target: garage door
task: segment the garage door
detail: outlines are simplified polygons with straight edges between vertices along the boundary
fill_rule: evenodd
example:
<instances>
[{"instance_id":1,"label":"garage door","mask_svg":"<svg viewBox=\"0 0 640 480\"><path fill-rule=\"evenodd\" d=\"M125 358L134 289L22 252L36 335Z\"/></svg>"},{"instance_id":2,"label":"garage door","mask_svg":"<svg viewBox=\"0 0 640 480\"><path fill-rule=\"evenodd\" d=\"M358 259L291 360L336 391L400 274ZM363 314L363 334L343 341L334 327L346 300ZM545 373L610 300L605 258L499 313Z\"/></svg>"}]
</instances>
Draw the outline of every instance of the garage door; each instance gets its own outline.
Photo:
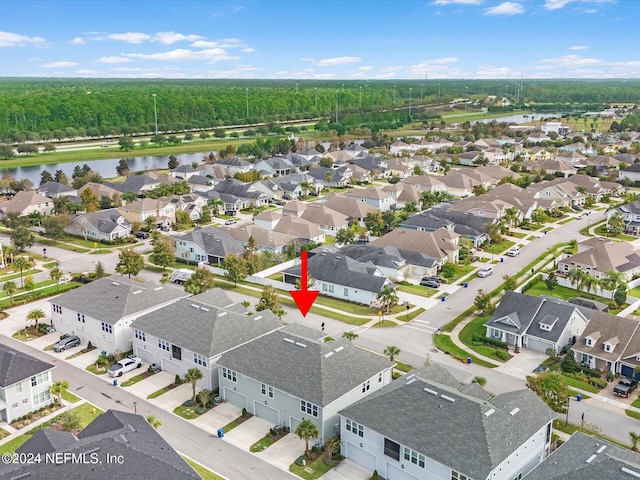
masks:
<instances>
[{"instance_id":1,"label":"garage door","mask_svg":"<svg viewBox=\"0 0 640 480\"><path fill-rule=\"evenodd\" d=\"M230 389L225 387L224 392L224 397L226 401L241 408L246 408L246 397Z\"/></svg>"},{"instance_id":2,"label":"garage door","mask_svg":"<svg viewBox=\"0 0 640 480\"><path fill-rule=\"evenodd\" d=\"M146 364L150 365L154 363L155 362L153 353L138 347L137 352L137 356Z\"/></svg>"},{"instance_id":3,"label":"garage door","mask_svg":"<svg viewBox=\"0 0 640 480\"><path fill-rule=\"evenodd\" d=\"M346 448L346 457L352 460L362 466L368 470L372 471L376 469L376 458L374 455L367 452L355 445L347 441Z\"/></svg>"},{"instance_id":4,"label":"garage door","mask_svg":"<svg viewBox=\"0 0 640 480\"><path fill-rule=\"evenodd\" d=\"M623 377L632 378L633 378L634 374L634 369L629 366L625 365L622 365L621 368L621 374Z\"/></svg>"},{"instance_id":5,"label":"garage door","mask_svg":"<svg viewBox=\"0 0 640 480\"><path fill-rule=\"evenodd\" d=\"M544 353L548 347L554 347L550 344L530 337L528 338L527 347L529 349Z\"/></svg>"},{"instance_id":6,"label":"garage door","mask_svg":"<svg viewBox=\"0 0 640 480\"><path fill-rule=\"evenodd\" d=\"M387 480L417 480L417 477L413 476L409 474L404 470L392 464L387 463L387 477L386 475Z\"/></svg>"},{"instance_id":7,"label":"garage door","mask_svg":"<svg viewBox=\"0 0 640 480\"><path fill-rule=\"evenodd\" d=\"M164 358L162 360L162 364L161 366L162 370L172 375L180 375L181 373L179 364L172 362Z\"/></svg>"},{"instance_id":8,"label":"garage door","mask_svg":"<svg viewBox=\"0 0 640 480\"><path fill-rule=\"evenodd\" d=\"M290 425L289 423L290 431L294 433L297 428L301 421L301 420L294 417L290 417Z\"/></svg>"},{"instance_id":9,"label":"garage door","mask_svg":"<svg viewBox=\"0 0 640 480\"><path fill-rule=\"evenodd\" d=\"M279 413L277 410L270 407L266 405L262 404L256 402L255 407L255 415L266 420L270 422L274 425L279 425Z\"/></svg>"}]
</instances>

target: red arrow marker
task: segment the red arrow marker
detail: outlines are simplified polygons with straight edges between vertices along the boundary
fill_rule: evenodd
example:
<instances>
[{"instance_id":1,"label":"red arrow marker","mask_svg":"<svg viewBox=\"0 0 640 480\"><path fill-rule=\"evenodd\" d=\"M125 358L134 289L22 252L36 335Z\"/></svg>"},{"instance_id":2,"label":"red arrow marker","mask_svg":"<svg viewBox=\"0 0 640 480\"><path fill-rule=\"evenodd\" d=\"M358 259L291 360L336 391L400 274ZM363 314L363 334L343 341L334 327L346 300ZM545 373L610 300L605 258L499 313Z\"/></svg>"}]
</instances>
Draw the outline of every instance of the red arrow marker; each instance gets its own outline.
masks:
<instances>
[{"instance_id":1,"label":"red arrow marker","mask_svg":"<svg viewBox=\"0 0 640 480\"><path fill-rule=\"evenodd\" d=\"M301 253L301 291L295 290L289 292L297 305L304 318L306 316L319 293L319 291L312 290L308 290L308 273L307 260L308 252L303 250Z\"/></svg>"}]
</instances>

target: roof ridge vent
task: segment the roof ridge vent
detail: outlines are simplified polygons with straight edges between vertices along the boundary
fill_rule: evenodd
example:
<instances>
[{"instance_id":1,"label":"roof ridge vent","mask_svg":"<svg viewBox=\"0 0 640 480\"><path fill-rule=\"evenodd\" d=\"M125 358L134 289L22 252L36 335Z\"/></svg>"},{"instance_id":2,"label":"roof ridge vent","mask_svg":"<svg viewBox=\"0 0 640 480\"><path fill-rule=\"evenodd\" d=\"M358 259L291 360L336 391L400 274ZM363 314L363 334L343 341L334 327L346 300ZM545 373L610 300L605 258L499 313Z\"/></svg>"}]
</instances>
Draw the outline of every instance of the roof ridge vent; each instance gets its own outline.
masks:
<instances>
[{"instance_id":1,"label":"roof ridge vent","mask_svg":"<svg viewBox=\"0 0 640 480\"><path fill-rule=\"evenodd\" d=\"M406 385L409 385L413 383L418 379L414 378L406 382Z\"/></svg>"},{"instance_id":2,"label":"roof ridge vent","mask_svg":"<svg viewBox=\"0 0 640 480\"><path fill-rule=\"evenodd\" d=\"M334 352L332 351L329 352L324 355L324 358L328 358L334 354Z\"/></svg>"},{"instance_id":3,"label":"roof ridge vent","mask_svg":"<svg viewBox=\"0 0 640 480\"><path fill-rule=\"evenodd\" d=\"M154 291L158 291L163 289L163 287L161 286L154 288Z\"/></svg>"},{"instance_id":4,"label":"roof ridge vent","mask_svg":"<svg viewBox=\"0 0 640 480\"><path fill-rule=\"evenodd\" d=\"M307 345L303 343L299 342L295 342L295 345L303 348L306 348Z\"/></svg>"},{"instance_id":5,"label":"roof ridge vent","mask_svg":"<svg viewBox=\"0 0 640 480\"><path fill-rule=\"evenodd\" d=\"M636 478L640 478L640 473L632 470L626 467L622 467L621 470L622 472L632 476Z\"/></svg>"},{"instance_id":6,"label":"roof ridge vent","mask_svg":"<svg viewBox=\"0 0 640 480\"><path fill-rule=\"evenodd\" d=\"M598 454L603 452L607 447L607 445L602 445L596 452L597 454L598 452Z\"/></svg>"},{"instance_id":7,"label":"roof ridge vent","mask_svg":"<svg viewBox=\"0 0 640 480\"><path fill-rule=\"evenodd\" d=\"M289 338L284 338L283 340L286 342L293 344L295 343L294 340L293 340Z\"/></svg>"},{"instance_id":8,"label":"roof ridge vent","mask_svg":"<svg viewBox=\"0 0 640 480\"><path fill-rule=\"evenodd\" d=\"M119 435L122 440L126 443L129 443L129 441L125 436L124 434L121 434Z\"/></svg>"},{"instance_id":9,"label":"roof ridge vent","mask_svg":"<svg viewBox=\"0 0 640 480\"><path fill-rule=\"evenodd\" d=\"M191 307L198 309L200 308L199 306L195 304L191 304Z\"/></svg>"},{"instance_id":10,"label":"roof ridge vent","mask_svg":"<svg viewBox=\"0 0 640 480\"><path fill-rule=\"evenodd\" d=\"M483 414L487 417L488 417L492 415L494 412L495 414L495 409L492 408L490 409Z\"/></svg>"},{"instance_id":11,"label":"roof ridge vent","mask_svg":"<svg viewBox=\"0 0 640 480\"><path fill-rule=\"evenodd\" d=\"M200 308L202 311L209 312L209 309L205 307L200 307Z\"/></svg>"},{"instance_id":12,"label":"roof ridge vent","mask_svg":"<svg viewBox=\"0 0 640 480\"><path fill-rule=\"evenodd\" d=\"M508 413L512 416L513 416L519 412L520 411L519 407L517 407L515 408Z\"/></svg>"},{"instance_id":13,"label":"roof ridge vent","mask_svg":"<svg viewBox=\"0 0 640 480\"><path fill-rule=\"evenodd\" d=\"M341 351L346 347L343 346L341 346L339 347L334 350L335 352L336 353L337 353Z\"/></svg>"},{"instance_id":14,"label":"roof ridge vent","mask_svg":"<svg viewBox=\"0 0 640 480\"><path fill-rule=\"evenodd\" d=\"M137 290L132 292L133 295L138 295L136 294L142 293L142 290Z\"/></svg>"},{"instance_id":15,"label":"roof ridge vent","mask_svg":"<svg viewBox=\"0 0 640 480\"><path fill-rule=\"evenodd\" d=\"M438 394L438 392L434 390L427 388L422 389L426 392L437 396Z\"/></svg>"},{"instance_id":16,"label":"roof ridge vent","mask_svg":"<svg viewBox=\"0 0 640 480\"><path fill-rule=\"evenodd\" d=\"M137 432L137 430L130 424L127 425L129 429L133 432Z\"/></svg>"},{"instance_id":17,"label":"roof ridge vent","mask_svg":"<svg viewBox=\"0 0 640 480\"><path fill-rule=\"evenodd\" d=\"M220 313L219 312L217 316L220 317L227 315L228 312L224 311Z\"/></svg>"},{"instance_id":18,"label":"roof ridge vent","mask_svg":"<svg viewBox=\"0 0 640 480\"><path fill-rule=\"evenodd\" d=\"M111 281L112 285L117 286L121 285L117 282L113 281L112 283Z\"/></svg>"},{"instance_id":19,"label":"roof ridge vent","mask_svg":"<svg viewBox=\"0 0 640 480\"><path fill-rule=\"evenodd\" d=\"M452 403L453 403L457 400L455 398L447 396L443 394L442 393L441 398L442 398Z\"/></svg>"},{"instance_id":20,"label":"roof ridge vent","mask_svg":"<svg viewBox=\"0 0 640 480\"><path fill-rule=\"evenodd\" d=\"M257 315L259 316L254 317L254 320L259 320L264 317L261 316L263 315Z\"/></svg>"}]
</instances>

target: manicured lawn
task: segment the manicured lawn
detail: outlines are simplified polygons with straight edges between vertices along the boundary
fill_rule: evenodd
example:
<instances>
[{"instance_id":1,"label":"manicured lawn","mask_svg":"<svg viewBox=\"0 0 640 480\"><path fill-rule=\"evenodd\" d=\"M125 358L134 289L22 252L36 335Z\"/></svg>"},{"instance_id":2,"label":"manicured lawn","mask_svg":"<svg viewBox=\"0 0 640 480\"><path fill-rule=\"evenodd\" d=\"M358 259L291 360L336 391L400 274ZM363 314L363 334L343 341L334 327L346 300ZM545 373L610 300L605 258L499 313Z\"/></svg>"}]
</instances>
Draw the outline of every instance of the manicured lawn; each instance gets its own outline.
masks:
<instances>
[{"instance_id":1,"label":"manicured lawn","mask_svg":"<svg viewBox=\"0 0 640 480\"><path fill-rule=\"evenodd\" d=\"M397 316L396 319L403 322L407 321L407 322L420 315L425 311L427 311L423 308L419 308L414 310L410 311L408 315L404 314Z\"/></svg>"},{"instance_id":2,"label":"manicured lawn","mask_svg":"<svg viewBox=\"0 0 640 480\"><path fill-rule=\"evenodd\" d=\"M360 315L368 315L377 314L377 310L367 306L335 298L325 296L320 293L315 302L317 305L322 305L341 310L345 312ZM405 307L402 303L392 308L389 313L392 314L396 314L405 310Z\"/></svg>"},{"instance_id":3,"label":"manicured lawn","mask_svg":"<svg viewBox=\"0 0 640 480\"><path fill-rule=\"evenodd\" d=\"M14 305L18 305L26 302L22 301L26 298L30 298L33 296L39 298L43 298L74 289L82 285L78 282L73 281L65 284L62 284L57 288L54 281L52 286L29 292L21 292L14 295ZM5 297L0 300L0 309L10 308L10 298ZM42 283L52 283L48 281Z\"/></svg>"},{"instance_id":4,"label":"manicured lawn","mask_svg":"<svg viewBox=\"0 0 640 480\"><path fill-rule=\"evenodd\" d=\"M626 415L635 419L640 420L640 412L636 412L635 410L627 409L625 411Z\"/></svg>"},{"instance_id":5,"label":"manicured lawn","mask_svg":"<svg viewBox=\"0 0 640 480\"><path fill-rule=\"evenodd\" d=\"M75 403L79 401L80 399L81 398L72 393L67 390L65 390L62 394L62 398L66 401L71 403Z\"/></svg>"},{"instance_id":6,"label":"manicured lawn","mask_svg":"<svg viewBox=\"0 0 640 480\"><path fill-rule=\"evenodd\" d=\"M320 457L310 464L308 464L305 466L299 466L294 463L289 466L289 471L306 480L314 480L319 478L333 468L329 466L324 463L324 457L322 454Z\"/></svg>"},{"instance_id":7,"label":"manicured lawn","mask_svg":"<svg viewBox=\"0 0 640 480\"><path fill-rule=\"evenodd\" d=\"M467 275L477 267L470 265L462 265L458 264L456 268L455 274L450 278L446 278L447 284L452 284L461 278Z\"/></svg>"},{"instance_id":8,"label":"manicured lawn","mask_svg":"<svg viewBox=\"0 0 640 480\"><path fill-rule=\"evenodd\" d=\"M373 324L373 328L374 328L394 327L398 325L394 322L389 320L382 320L384 321L375 322L377 323Z\"/></svg>"},{"instance_id":9,"label":"manicured lawn","mask_svg":"<svg viewBox=\"0 0 640 480\"><path fill-rule=\"evenodd\" d=\"M595 299L606 304L610 303L610 299L608 299L591 294L587 294L583 292L566 287L557 285L550 291L543 281L539 281L526 291L527 294L533 296L539 296L544 295L551 296L565 300L570 299L568 298L579 296ZM610 309L608 313L612 313L614 310Z\"/></svg>"},{"instance_id":10,"label":"manicured lawn","mask_svg":"<svg viewBox=\"0 0 640 480\"><path fill-rule=\"evenodd\" d=\"M566 375L563 376L569 386L583 390L593 393L598 393L599 389L592 385L586 382L579 380L573 378Z\"/></svg>"},{"instance_id":11,"label":"manicured lawn","mask_svg":"<svg viewBox=\"0 0 640 480\"><path fill-rule=\"evenodd\" d=\"M272 280L278 281L282 281L283 277L283 274L280 272L278 272L266 277Z\"/></svg>"},{"instance_id":12,"label":"manicured lawn","mask_svg":"<svg viewBox=\"0 0 640 480\"><path fill-rule=\"evenodd\" d=\"M415 367L412 366L399 361L394 359L394 360L396 364L394 368L405 373L412 371Z\"/></svg>"},{"instance_id":13,"label":"manicured lawn","mask_svg":"<svg viewBox=\"0 0 640 480\"><path fill-rule=\"evenodd\" d=\"M640 397L634 401L631 405L637 408L640 408Z\"/></svg>"},{"instance_id":14,"label":"manicured lawn","mask_svg":"<svg viewBox=\"0 0 640 480\"><path fill-rule=\"evenodd\" d=\"M71 412L78 414L81 429L84 428L90 423L99 415L104 412L101 410L88 403L83 404L78 406L71 409Z\"/></svg>"},{"instance_id":15,"label":"manicured lawn","mask_svg":"<svg viewBox=\"0 0 640 480\"><path fill-rule=\"evenodd\" d=\"M239 422L238 424L235 420L233 421L232 421L223 427L224 433L228 433L231 430L239 426Z\"/></svg>"},{"instance_id":16,"label":"manicured lawn","mask_svg":"<svg viewBox=\"0 0 640 480\"><path fill-rule=\"evenodd\" d=\"M434 345L441 350L449 354L463 363L467 363L467 358L471 358L473 363L490 368L495 368L497 365L487 362L476 357L454 344L450 336L445 334L438 334L433 336Z\"/></svg>"},{"instance_id":17,"label":"manicured lawn","mask_svg":"<svg viewBox=\"0 0 640 480\"><path fill-rule=\"evenodd\" d=\"M192 467L194 471L201 476L203 480L225 480L224 478L216 474L210 470L191 460L185 457L182 458Z\"/></svg>"},{"instance_id":18,"label":"manicured lawn","mask_svg":"<svg viewBox=\"0 0 640 480\"><path fill-rule=\"evenodd\" d=\"M178 386L174 383L172 383L167 386L160 389L152 393L147 396L147 399L151 399L156 398Z\"/></svg>"},{"instance_id":19,"label":"manicured lawn","mask_svg":"<svg viewBox=\"0 0 640 480\"><path fill-rule=\"evenodd\" d=\"M606 225L603 224L594 229L594 233L601 236L606 237L610 239L617 240L633 241L638 239L637 237L629 236L631 235L621 234L614 236L607 232Z\"/></svg>"},{"instance_id":20,"label":"manicured lawn","mask_svg":"<svg viewBox=\"0 0 640 480\"><path fill-rule=\"evenodd\" d=\"M461 322L474 313L478 309L473 305L467 309L448 323L441 327L441 331L446 332L450 332Z\"/></svg>"},{"instance_id":21,"label":"manicured lawn","mask_svg":"<svg viewBox=\"0 0 640 480\"><path fill-rule=\"evenodd\" d=\"M493 253L494 255L498 255L507 250L516 243L506 239L504 239L500 242L484 246L483 247L483 251L486 253Z\"/></svg>"},{"instance_id":22,"label":"manicured lawn","mask_svg":"<svg viewBox=\"0 0 640 480\"><path fill-rule=\"evenodd\" d=\"M98 347L93 346L90 348L85 348L80 351L73 354L64 358L67 360L80 356L84 354L92 351L96 349Z\"/></svg>"},{"instance_id":23,"label":"manicured lawn","mask_svg":"<svg viewBox=\"0 0 640 480\"><path fill-rule=\"evenodd\" d=\"M133 377L126 381L121 384L122 387L127 387L132 385L153 375L153 373L148 370L140 374Z\"/></svg>"},{"instance_id":24,"label":"manicured lawn","mask_svg":"<svg viewBox=\"0 0 640 480\"><path fill-rule=\"evenodd\" d=\"M497 348L489 345L477 345L472 340L475 335L485 337L486 335L486 329L483 324L488 320L489 316L487 315L478 315L463 328L458 337L466 346L480 354L496 361L504 363L505 361L497 356L496 353Z\"/></svg>"},{"instance_id":25,"label":"manicured lawn","mask_svg":"<svg viewBox=\"0 0 640 480\"><path fill-rule=\"evenodd\" d=\"M106 374L108 370L108 366L100 366L98 370L96 367L96 363L92 364L91 364L86 367L86 370L96 375L102 375Z\"/></svg>"},{"instance_id":26,"label":"manicured lawn","mask_svg":"<svg viewBox=\"0 0 640 480\"><path fill-rule=\"evenodd\" d=\"M430 297L437 293L437 290L432 288L419 285L412 284L407 282L402 282L397 285L397 290L403 292L421 296L429 298Z\"/></svg>"},{"instance_id":27,"label":"manicured lawn","mask_svg":"<svg viewBox=\"0 0 640 480\"><path fill-rule=\"evenodd\" d=\"M0 454L12 453L21 446L28 440L33 436L31 435L25 434L18 436L1 445L0 446Z\"/></svg>"},{"instance_id":28,"label":"manicured lawn","mask_svg":"<svg viewBox=\"0 0 640 480\"><path fill-rule=\"evenodd\" d=\"M269 434L253 444L250 448L250 451L254 453L263 451L274 443L275 443L273 439Z\"/></svg>"},{"instance_id":29,"label":"manicured lawn","mask_svg":"<svg viewBox=\"0 0 640 480\"><path fill-rule=\"evenodd\" d=\"M196 412L196 408L200 405L187 406L181 405L174 409L173 413L174 413L186 419L194 419L200 416L200 414Z\"/></svg>"}]
</instances>

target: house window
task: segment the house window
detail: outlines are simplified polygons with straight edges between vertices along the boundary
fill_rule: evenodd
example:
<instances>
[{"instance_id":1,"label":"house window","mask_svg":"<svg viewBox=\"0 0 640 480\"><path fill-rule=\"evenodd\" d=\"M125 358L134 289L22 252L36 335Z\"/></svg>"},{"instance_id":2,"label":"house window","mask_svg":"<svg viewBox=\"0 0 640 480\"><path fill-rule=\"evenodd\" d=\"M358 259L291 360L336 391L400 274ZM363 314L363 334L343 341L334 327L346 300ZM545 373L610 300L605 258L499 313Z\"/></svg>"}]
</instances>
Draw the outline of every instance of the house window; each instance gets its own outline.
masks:
<instances>
[{"instance_id":1,"label":"house window","mask_svg":"<svg viewBox=\"0 0 640 480\"><path fill-rule=\"evenodd\" d=\"M80 313L77 313L77 318L79 322L85 323L85 315Z\"/></svg>"},{"instance_id":2,"label":"house window","mask_svg":"<svg viewBox=\"0 0 640 480\"><path fill-rule=\"evenodd\" d=\"M591 337L587 337L586 340L586 345L588 346L592 346L592 339Z\"/></svg>"},{"instance_id":3,"label":"house window","mask_svg":"<svg viewBox=\"0 0 640 480\"><path fill-rule=\"evenodd\" d=\"M348 288L344 288L344 296L347 297L349 296L349 290Z\"/></svg>"},{"instance_id":4,"label":"house window","mask_svg":"<svg viewBox=\"0 0 640 480\"><path fill-rule=\"evenodd\" d=\"M273 387L262 383L261 386L261 391L262 395L267 396L270 398L274 398L274 391Z\"/></svg>"},{"instance_id":5,"label":"house window","mask_svg":"<svg viewBox=\"0 0 640 480\"><path fill-rule=\"evenodd\" d=\"M166 351L170 351L169 343L167 341L160 339L158 339L158 347Z\"/></svg>"},{"instance_id":6,"label":"house window","mask_svg":"<svg viewBox=\"0 0 640 480\"><path fill-rule=\"evenodd\" d=\"M111 334L112 332L113 334L113 329L112 325L109 324L104 322L101 322L101 329L106 332Z\"/></svg>"},{"instance_id":7,"label":"house window","mask_svg":"<svg viewBox=\"0 0 640 480\"><path fill-rule=\"evenodd\" d=\"M34 387L40 384L44 383L49 380L49 376L48 372L44 372L31 377L31 386Z\"/></svg>"},{"instance_id":8,"label":"house window","mask_svg":"<svg viewBox=\"0 0 640 480\"><path fill-rule=\"evenodd\" d=\"M145 332L139 331L141 330L134 329L134 334L135 338L142 341L142 342L146 342L146 336Z\"/></svg>"},{"instance_id":9,"label":"house window","mask_svg":"<svg viewBox=\"0 0 640 480\"><path fill-rule=\"evenodd\" d=\"M51 401L51 395L50 390L46 389L48 390L34 394L32 398L34 407L45 403L50 403Z\"/></svg>"},{"instance_id":10,"label":"house window","mask_svg":"<svg viewBox=\"0 0 640 480\"><path fill-rule=\"evenodd\" d=\"M22 393L23 389L22 388L22 382L20 382L16 384L15 391L16 389L16 394Z\"/></svg>"},{"instance_id":11,"label":"house window","mask_svg":"<svg viewBox=\"0 0 640 480\"><path fill-rule=\"evenodd\" d=\"M222 369L222 374L223 378L227 379L233 382L237 382L237 376L236 372L224 367Z\"/></svg>"},{"instance_id":12,"label":"house window","mask_svg":"<svg viewBox=\"0 0 640 480\"><path fill-rule=\"evenodd\" d=\"M172 355L173 359L180 360L181 360L181 347L180 347L176 345L172 345Z\"/></svg>"},{"instance_id":13,"label":"house window","mask_svg":"<svg viewBox=\"0 0 640 480\"><path fill-rule=\"evenodd\" d=\"M385 438L384 441L384 454L389 457L399 461L400 457L400 445L392 440Z\"/></svg>"},{"instance_id":14,"label":"house window","mask_svg":"<svg viewBox=\"0 0 640 480\"><path fill-rule=\"evenodd\" d=\"M405 460L409 461L422 468L425 468L425 456L420 454L417 452L410 449L406 447L403 447L403 455Z\"/></svg>"},{"instance_id":15,"label":"house window","mask_svg":"<svg viewBox=\"0 0 640 480\"><path fill-rule=\"evenodd\" d=\"M194 353L193 356L193 362L197 364L206 367L207 365L207 361L205 357L201 355Z\"/></svg>"},{"instance_id":16,"label":"house window","mask_svg":"<svg viewBox=\"0 0 640 480\"><path fill-rule=\"evenodd\" d=\"M451 476L451 480L471 480L466 476L464 475L455 471L452 471Z\"/></svg>"},{"instance_id":17,"label":"house window","mask_svg":"<svg viewBox=\"0 0 640 480\"><path fill-rule=\"evenodd\" d=\"M608 343L605 343L604 346L604 350L607 352L611 352L612 350L612 345Z\"/></svg>"},{"instance_id":18,"label":"house window","mask_svg":"<svg viewBox=\"0 0 640 480\"><path fill-rule=\"evenodd\" d=\"M370 381L368 380L362 384L362 393L363 393L367 392L370 388Z\"/></svg>"},{"instance_id":19,"label":"house window","mask_svg":"<svg viewBox=\"0 0 640 480\"><path fill-rule=\"evenodd\" d=\"M322 286L322 291L325 292L330 293L334 293L334 286L333 284L329 284L323 283Z\"/></svg>"},{"instance_id":20,"label":"house window","mask_svg":"<svg viewBox=\"0 0 640 480\"><path fill-rule=\"evenodd\" d=\"M54 312L57 313L62 314L62 307L58 305L54 304L52 306Z\"/></svg>"},{"instance_id":21,"label":"house window","mask_svg":"<svg viewBox=\"0 0 640 480\"><path fill-rule=\"evenodd\" d=\"M314 417L318 417L318 406L309 402L304 401L306 400L301 400L301 411L308 414L313 416Z\"/></svg>"},{"instance_id":22,"label":"house window","mask_svg":"<svg viewBox=\"0 0 640 480\"><path fill-rule=\"evenodd\" d=\"M346 419L346 429L356 435L361 436L359 437L364 437L364 427L361 425L348 419Z\"/></svg>"},{"instance_id":23,"label":"house window","mask_svg":"<svg viewBox=\"0 0 640 480\"><path fill-rule=\"evenodd\" d=\"M378 375L378 382L381 383L383 379L383 374L381 371Z\"/></svg>"}]
</instances>

